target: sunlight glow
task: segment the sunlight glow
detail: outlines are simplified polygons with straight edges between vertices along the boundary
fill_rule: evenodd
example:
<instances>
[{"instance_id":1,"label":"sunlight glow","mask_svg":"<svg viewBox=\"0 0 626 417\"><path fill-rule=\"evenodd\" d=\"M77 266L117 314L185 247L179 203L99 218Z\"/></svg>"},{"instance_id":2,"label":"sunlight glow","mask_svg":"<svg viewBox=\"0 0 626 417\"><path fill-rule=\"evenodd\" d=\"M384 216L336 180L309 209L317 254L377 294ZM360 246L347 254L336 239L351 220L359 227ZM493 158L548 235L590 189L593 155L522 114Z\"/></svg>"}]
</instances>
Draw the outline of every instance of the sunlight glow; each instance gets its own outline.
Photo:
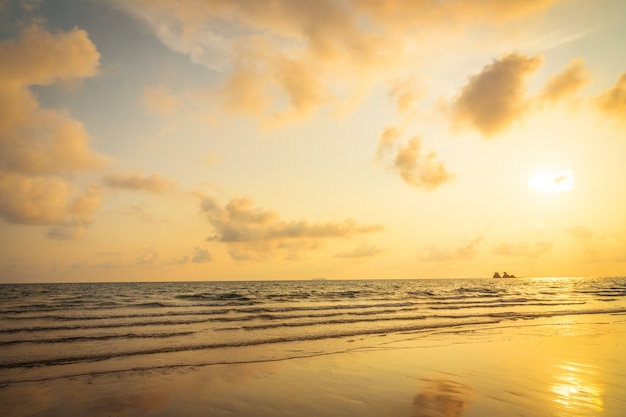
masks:
<instances>
[{"instance_id":1,"label":"sunlight glow","mask_svg":"<svg viewBox=\"0 0 626 417\"><path fill-rule=\"evenodd\" d=\"M536 175L529 180L528 185L531 188L539 191L548 192L556 194L567 191L570 191L574 189L574 176L571 170L565 169L553 174L540 173Z\"/></svg>"},{"instance_id":2,"label":"sunlight glow","mask_svg":"<svg viewBox=\"0 0 626 417\"><path fill-rule=\"evenodd\" d=\"M601 387L596 381L597 375L594 368L581 364L570 362L566 362L558 367L560 371L556 378L556 382L552 385L551 390L555 395L554 401L568 409L580 410L584 408L590 408L596 412L600 412L604 410L603 392Z\"/></svg>"}]
</instances>

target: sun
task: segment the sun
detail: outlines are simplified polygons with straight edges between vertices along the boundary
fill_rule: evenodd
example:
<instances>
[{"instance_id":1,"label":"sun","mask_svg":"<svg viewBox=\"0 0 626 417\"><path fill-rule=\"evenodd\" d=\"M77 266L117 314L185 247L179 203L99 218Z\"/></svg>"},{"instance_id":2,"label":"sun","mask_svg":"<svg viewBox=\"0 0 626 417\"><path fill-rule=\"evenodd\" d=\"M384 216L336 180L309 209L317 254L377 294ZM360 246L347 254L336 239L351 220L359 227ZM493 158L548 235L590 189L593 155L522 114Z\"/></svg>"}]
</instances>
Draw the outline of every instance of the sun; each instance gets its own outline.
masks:
<instances>
[{"instance_id":1,"label":"sun","mask_svg":"<svg viewBox=\"0 0 626 417\"><path fill-rule=\"evenodd\" d=\"M555 173L540 173L534 176L529 180L528 185L531 188L539 191L552 193L556 194L567 191L570 191L574 189L574 176L571 170L565 169Z\"/></svg>"}]
</instances>

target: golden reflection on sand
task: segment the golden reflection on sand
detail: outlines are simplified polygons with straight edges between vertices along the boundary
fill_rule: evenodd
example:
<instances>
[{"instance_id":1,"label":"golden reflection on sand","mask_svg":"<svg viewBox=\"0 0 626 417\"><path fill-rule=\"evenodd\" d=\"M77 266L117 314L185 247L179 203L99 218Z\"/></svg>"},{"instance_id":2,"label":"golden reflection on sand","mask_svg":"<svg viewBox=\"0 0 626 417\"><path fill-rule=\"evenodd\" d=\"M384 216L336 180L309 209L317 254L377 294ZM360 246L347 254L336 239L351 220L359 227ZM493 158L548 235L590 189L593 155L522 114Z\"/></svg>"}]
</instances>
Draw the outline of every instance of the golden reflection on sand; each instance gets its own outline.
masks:
<instances>
[{"instance_id":1,"label":"golden reflection on sand","mask_svg":"<svg viewBox=\"0 0 626 417\"><path fill-rule=\"evenodd\" d=\"M597 381L598 374L595 368L591 366L573 362L564 362L557 365L557 373L554 381L551 387L551 392L555 394L554 401L570 411L580 410L585 408L589 408L597 412L604 411L603 390Z\"/></svg>"},{"instance_id":2,"label":"golden reflection on sand","mask_svg":"<svg viewBox=\"0 0 626 417\"><path fill-rule=\"evenodd\" d=\"M470 401L474 395L474 390L471 386L452 381L443 379L436 380L427 380L427 386L413 398L414 417L460 417L464 415L466 411Z\"/></svg>"}]
</instances>

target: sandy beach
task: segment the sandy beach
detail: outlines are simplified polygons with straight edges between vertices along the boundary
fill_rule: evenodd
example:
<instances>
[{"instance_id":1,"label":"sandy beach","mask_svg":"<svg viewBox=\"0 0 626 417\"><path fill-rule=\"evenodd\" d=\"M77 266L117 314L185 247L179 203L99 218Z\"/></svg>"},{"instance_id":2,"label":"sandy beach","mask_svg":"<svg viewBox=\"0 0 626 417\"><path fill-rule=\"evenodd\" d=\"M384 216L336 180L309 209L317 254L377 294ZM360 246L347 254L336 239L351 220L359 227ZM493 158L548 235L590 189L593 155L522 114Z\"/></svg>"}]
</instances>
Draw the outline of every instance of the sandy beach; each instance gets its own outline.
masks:
<instances>
[{"instance_id":1,"label":"sandy beach","mask_svg":"<svg viewBox=\"0 0 626 417\"><path fill-rule=\"evenodd\" d=\"M364 416L417 416L421 417L456 416L624 416L626 411L626 316L600 314L537 319L483 327L473 331L448 329L427 334L400 334L290 343L279 346L285 359L248 362L248 358L263 356L247 348L223 350L223 364L171 367L143 371L138 370L11 384L0 389L0 413L4 416ZM177 355L200 355L199 352L182 352ZM198 360L186 356L185 361Z\"/></svg>"}]
</instances>

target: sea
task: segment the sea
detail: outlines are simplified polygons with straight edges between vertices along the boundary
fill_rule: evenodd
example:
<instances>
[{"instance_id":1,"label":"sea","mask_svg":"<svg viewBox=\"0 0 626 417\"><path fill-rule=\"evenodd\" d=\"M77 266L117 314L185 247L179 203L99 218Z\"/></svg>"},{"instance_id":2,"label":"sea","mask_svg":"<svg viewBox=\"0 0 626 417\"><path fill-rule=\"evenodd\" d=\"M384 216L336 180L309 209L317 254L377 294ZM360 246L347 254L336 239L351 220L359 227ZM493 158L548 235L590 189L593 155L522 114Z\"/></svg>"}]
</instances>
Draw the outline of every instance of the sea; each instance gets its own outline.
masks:
<instances>
[{"instance_id":1,"label":"sea","mask_svg":"<svg viewBox=\"0 0 626 417\"><path fill-rule=\"evenodd\" d=\"M108 374L158 372L217 364L253 363L333 353L351 343L366 343L373 338L396 336L428 338L443 332L473 332L505 326L523 326L545 318L566 322L573 315L613 317L623 321L626 313L626 278L596 278L562 277L558 278L376 280L313 280L234 282L162 282L11 284L0 285L0 388L15 384Z\"/></svg>"}]
</instances>

